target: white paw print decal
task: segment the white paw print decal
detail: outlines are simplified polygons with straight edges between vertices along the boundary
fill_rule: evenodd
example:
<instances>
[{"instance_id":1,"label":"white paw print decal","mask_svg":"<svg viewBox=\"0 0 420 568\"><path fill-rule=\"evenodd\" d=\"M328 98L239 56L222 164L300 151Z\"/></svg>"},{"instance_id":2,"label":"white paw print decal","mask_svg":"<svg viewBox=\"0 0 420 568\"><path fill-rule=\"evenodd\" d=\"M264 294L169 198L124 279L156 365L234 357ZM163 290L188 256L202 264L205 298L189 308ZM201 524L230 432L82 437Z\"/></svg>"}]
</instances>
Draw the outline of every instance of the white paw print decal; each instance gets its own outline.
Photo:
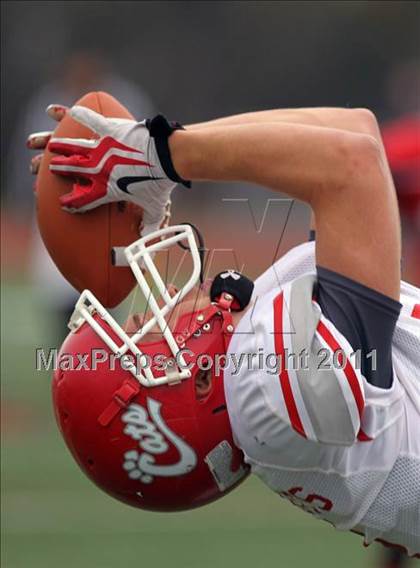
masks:
<instances>
[{"instance_id":1,"label":"white paw print decal","mask_svg":"<svg viewBox=\"0 0 420 568\"><path fill-rule=\"evenodd\" d=\"M139 462L140 456L139 452L135 450L131 450L124 454L124 460L123 469L128 472L128 478L135 479L147 484L151 483L153 481L153 477L143 472L140 468Z\"/></svg>"}]
</instances>

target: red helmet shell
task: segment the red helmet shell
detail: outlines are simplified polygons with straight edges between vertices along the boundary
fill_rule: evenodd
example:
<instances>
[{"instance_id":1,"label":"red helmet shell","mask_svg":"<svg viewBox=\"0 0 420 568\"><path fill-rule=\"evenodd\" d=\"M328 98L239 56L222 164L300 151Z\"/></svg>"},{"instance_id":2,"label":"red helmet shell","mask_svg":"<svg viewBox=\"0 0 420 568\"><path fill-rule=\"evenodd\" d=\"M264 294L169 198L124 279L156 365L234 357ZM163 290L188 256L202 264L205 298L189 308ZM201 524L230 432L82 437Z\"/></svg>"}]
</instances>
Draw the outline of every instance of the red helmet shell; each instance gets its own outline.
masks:
<instances>
[{"instance_id":1,"label":"red helmet shell","mask_svg":"<svg viewBox=\"0 0 420 568\"><path fill-rule=\"evenodd\" d=\"M135 507L158 511L177 511L201 506L217 499L238 485L250 472L244 464L242 452L235 446L225 401L223 372L217 377L212 369L212 388L205 398L199 399L196 394L195 377L198 371L197 356L204 353L211 356L226 353L222 316L212 318L212 330L191 337L184 343L190 354L185 357L194 365L191 369L192 376L177 383L151 387L142 386L120 363L88 324L83 324L77 332L70 333L61 348L52 386L54 407L58 424L67 445L80 467L95 484L115 498ZM141 344L141 350L151 355L171 356L166 341ZM116 338L111 329L99 318L95 318L111 337ZM187 319L191 314L181 317L178 329L184 329ZM97 362L107 356L107 361Z\"/></svg>"}]
</instances>

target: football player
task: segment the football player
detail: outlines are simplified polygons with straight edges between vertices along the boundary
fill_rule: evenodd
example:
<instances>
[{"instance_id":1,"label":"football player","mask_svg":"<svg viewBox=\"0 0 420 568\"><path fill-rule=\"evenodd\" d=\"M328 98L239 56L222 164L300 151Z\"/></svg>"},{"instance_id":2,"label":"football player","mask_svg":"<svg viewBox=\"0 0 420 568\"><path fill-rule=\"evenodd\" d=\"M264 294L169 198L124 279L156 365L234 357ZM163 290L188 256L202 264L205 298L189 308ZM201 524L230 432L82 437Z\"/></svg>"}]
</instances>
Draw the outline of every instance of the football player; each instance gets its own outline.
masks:
<instances>
[{"instance_id":1,"label":"football player","mask_svg":"<svg viewBox=\"0 0 420 568\"><path fill-rule=\"evenodd\" d=\"M262 111L184 127L160 116L141 122L105 118L86 108L74 107L67 112L100 136L97 140L54 139L45 133L30 136L29 147L42 149L47 144L56 155L49 168L57 174L76 177L72 192L60 199L70 213L82 212L111 201L132 200L148 211L148 230L124 252L150 308L142 322L137 315L124 330L88 291L82 294L69 325L72 331L62 347L62 354L88 353L86 367L57 370L53 383L55 411L63 435L77 462L97 484L112 495L135 506L158 510L176 510L206 504L237 485L250 469L280 496L340 529L362 533L366 543L378 540L407 549L410 555L420 554L420 290L400 280L400 218L393 184L375 116L369 110L324 108ZM301 200L311 206L316 226L316 239L292 249L253 283L236 271L228 270L215 277L209 291L197 286L203 271L202 247L187 224L157 231L166 203L175 184L202 181L249 181ZM191 251L194 269L187 283L178 290L167 287L153 260L153 255L180 242ZM112 369L94 367L92 350L101 347L119 359L130 354L128 364ZM232 365L202 367L203 354L213 361L223 353ZM55 105L48 109L51 116L60 119L68 109ZM156 297L144 276L147 272L159 292ZM31 166L36 174L40 157ZM163 338L156 342L155 328Z\"/></svg>"}]
</instances>

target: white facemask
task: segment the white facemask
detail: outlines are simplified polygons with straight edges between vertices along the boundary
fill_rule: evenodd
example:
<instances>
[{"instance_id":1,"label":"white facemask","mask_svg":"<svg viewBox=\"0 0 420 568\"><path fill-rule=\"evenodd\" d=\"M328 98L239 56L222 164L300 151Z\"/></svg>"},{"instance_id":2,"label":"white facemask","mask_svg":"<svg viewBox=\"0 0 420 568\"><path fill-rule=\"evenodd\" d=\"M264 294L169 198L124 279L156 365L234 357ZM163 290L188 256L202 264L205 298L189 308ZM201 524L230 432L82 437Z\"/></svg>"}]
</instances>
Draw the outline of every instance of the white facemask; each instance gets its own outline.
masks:
<instances>
[{"instance_id":1,"label":"white facemask","mask_svg":"<svg viewBox=\"0 0 420 568\"><path fill-rule=\"evenodd\" d=\"M190 225L177 225L155 231L141 238L125 248L124 255L153 314L151 318L147 321L130 337L89 290L83 291L76 305L68 325L70 331L75 332L85 323L91 326L97 334L117 357L121 357L129 352L139 361L143 354L136 344L156 325L160 328L174 358L179 364L167 368L164 376L155 377L150 367L146 366L139 370L137 365L128 363L124 365L143 386L150 387L180 381L191 376L177 342L165 318L172 309L192 290L199 280L201 269L201 260L195 236ZM153 260L154 254L159 251L167 249L183 241L187 244L192 256L193 264L192 274L187 282L172 298ZM111 328L121 341L119 346L101 325L93 317L96 312ZM148 272L163 301L160 307L142 271Z\"/></svg>"}]
</instances>

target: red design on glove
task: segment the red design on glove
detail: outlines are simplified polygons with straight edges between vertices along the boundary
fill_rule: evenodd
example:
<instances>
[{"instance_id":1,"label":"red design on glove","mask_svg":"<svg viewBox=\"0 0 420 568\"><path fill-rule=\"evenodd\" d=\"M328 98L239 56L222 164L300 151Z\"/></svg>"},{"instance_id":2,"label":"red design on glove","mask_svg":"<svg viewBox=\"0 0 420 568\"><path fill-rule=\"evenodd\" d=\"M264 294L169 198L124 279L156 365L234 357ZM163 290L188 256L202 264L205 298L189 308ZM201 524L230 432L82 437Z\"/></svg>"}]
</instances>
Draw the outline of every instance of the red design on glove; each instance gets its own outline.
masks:
<instances>
[{"instance_id":1,"label":"red design on glove","mask_svg":"<svg viewBox=\"0 0 420 568\"><path fill-rule=\"evenodd\" d=\"M95 202L107 196L110 177L115 166L120 165L154 167L150 163L141 159L143 152L125 145L110 137L105 137L99 140L75 141L51 140L48 145L49 150L60 155L52 158L50 168L53 172L66 176L77 177L80 181L76 181L71 192L59 198L61 203L65 208L79 209ZM138 158L131 157L134 153Z\"/></svg>"}]
</instances>

